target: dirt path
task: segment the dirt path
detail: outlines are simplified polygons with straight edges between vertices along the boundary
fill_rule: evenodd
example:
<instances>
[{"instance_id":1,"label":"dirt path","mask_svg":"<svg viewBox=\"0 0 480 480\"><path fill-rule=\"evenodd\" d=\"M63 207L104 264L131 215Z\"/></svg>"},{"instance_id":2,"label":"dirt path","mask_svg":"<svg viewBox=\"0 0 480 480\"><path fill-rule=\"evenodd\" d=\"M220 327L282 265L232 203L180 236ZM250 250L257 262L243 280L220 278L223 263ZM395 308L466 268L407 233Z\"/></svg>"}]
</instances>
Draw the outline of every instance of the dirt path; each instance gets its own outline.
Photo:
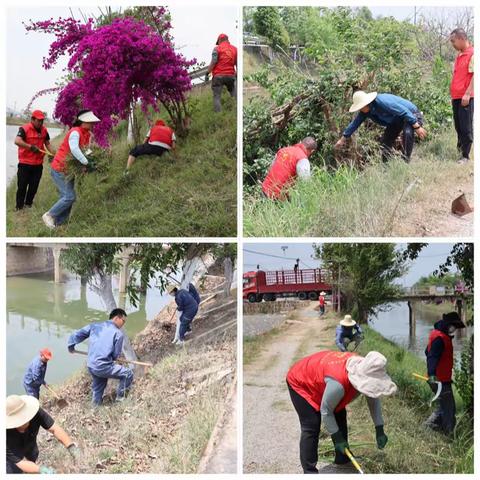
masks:
<instances>
[{"instance_id":1,"label":"dirt path","mask_svg":"<svg viewBox=\"0 0 480 480\"><path fill-rule=\"evenodd\" d=\"M287 321L280 333L274 336L265 346L258 358L244 368L244 425L243 429L244 443L244 473L280 473L287 474L302 473L299 458L298 446L300 430L297 416L291 404L285 381L286 374L290 366L298 359L313 352L330 347L333 338L332 321L324 317L320 318L316 309L316 303L312 302L302 309L295 311L294 320ZM322 473L340 473L328 463L319 463L318 466Z\"/></svg>"},{"instance_id":2,"label":"dirt path","mask_svg":"<svg viewBox=\"0 0 480 480\"><path fill-rule=\"evenodd\" d=\"M472 208L474 204L473 161L466 165L450 164L438 166L437 171L431 172L427 181L419 185L409 201L404 203L399 209L397 221L390 233L391 236L471 237L473 236L474 213L470 213L462 217L457 216L451 213L451 202L464 192L467 201Z\"/></svg>"}]
</instances>

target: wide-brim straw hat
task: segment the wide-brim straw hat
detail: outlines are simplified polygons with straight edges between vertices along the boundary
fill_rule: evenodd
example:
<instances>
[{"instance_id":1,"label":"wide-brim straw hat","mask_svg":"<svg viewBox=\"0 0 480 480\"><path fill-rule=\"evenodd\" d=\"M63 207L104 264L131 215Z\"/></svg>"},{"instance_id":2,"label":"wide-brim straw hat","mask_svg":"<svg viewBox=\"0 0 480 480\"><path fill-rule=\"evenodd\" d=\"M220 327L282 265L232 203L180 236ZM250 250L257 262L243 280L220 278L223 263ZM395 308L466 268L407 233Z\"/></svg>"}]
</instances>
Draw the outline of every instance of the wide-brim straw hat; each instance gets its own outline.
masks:
<instances>
[{"instance_id":1,"label":"wide-brim straw hat","mask_svg":"<svg viewBox=\"0 0 480 480\"><path fill-rule=\"evenodd\" d=\"M78 120L82 121L80 122L91 123L96 123L101 121L92 111L88 111L78 116Z\"/></svg>"},{"instance_id":2,"label":"wide-brim straw hat","mask_svg":"<svg viewBox=\"0 0 480 480\"><path fill-rule=\"evenodd\" d=\"M322 291L320 294L320 296L325 296L326 294L326 293Z\"/></svg>"},{"instance_id":3,"label":"wide-brim straw hat","mask_svg":"<svg viewBox=\"0 0 480 480\"><path fill-rule=\"evenodd\" d=\"M352 319L351 315L346 315L343 317L345 318L340 321L340 325L346 327L353 327L355 324L356 326L356 321Z\"/></svg>"},{"instance_id":4,"label":"wide-brim straw hat","mask_svg":"<svg viewBox=\"0 0 480 480\"><path fill-rule=\"evenodd\" d=\"M40 407L39 400L33 396L25 395L9 395L6 400L6 429L18 428L31 420L38 412Z\"/></svg>"},{"instance_id":5,"label":"wide-brim straw hat","mask_svg":"<svg viewBox=\"0 0 480 480\"><path fill-rule=\"evenodd\" d=\"M356 390L370 398L378 398L382 396L389 396L393 394L397 391L397 387L386 372L387 359L380 353L375 351L371 351L364 357L358 356L354 356L348 359L346 366L348 377L350 382Z\"/></svg>"},{"instance_id":6,"label":"wide-brim straw hat","mask_svg":"<svg viewBox=\"0 0 480 480\"><path fill-rule=\"evenodd\" d=\"M349 110L350 114L358 111L369 104L377 97L378 93L376 92L367 93L361 90L354 92L352 99L353 103Z\"/></svg>"}]
</instances>

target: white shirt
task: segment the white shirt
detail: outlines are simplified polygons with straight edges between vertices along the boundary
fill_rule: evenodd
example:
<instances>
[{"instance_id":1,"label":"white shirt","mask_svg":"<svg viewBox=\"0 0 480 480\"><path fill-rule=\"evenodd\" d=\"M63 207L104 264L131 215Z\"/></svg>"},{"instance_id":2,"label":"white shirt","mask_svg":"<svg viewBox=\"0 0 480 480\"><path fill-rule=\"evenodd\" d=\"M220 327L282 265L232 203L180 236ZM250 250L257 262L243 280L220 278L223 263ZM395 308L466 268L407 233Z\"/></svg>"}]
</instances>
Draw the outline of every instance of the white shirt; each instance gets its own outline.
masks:
<instances>
[{"instance_id":1,"label":"white shirt","mask_svg":"<svg viewBox=\"0 0 480 480\"><path fill-rule=\"evenodd\" d=\"M301 179L307 179L311 177L311 172L310 163L308 159L307 158L303 158L297 162L296 169L297 176Z\"/></svg>"}]
</instances>

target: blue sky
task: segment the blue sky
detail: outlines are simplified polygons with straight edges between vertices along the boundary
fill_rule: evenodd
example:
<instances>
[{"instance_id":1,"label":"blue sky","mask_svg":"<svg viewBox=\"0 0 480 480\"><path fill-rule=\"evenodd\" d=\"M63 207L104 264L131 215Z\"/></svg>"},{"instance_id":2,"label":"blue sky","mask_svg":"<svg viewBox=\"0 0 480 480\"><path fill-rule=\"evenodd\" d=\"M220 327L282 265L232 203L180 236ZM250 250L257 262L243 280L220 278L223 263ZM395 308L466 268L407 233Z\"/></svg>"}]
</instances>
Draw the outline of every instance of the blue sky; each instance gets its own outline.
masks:
<instances>
[{"instance_id":1,"label":"blue sky","mask_svg":"<svg viewBox=\"0 0 480 480\"><path fill-rule=\"evenodd\" d=\"M261 269L267 270L282 269L291 269L295 263L295 259L299 257L301 268L318 268L321 263L313 258L314 252L313 247L311 243L285 243L268 243L244 244L243 248L244 258L244 271L255 270L258 263ZM416 261L410 263L410 267L408 273L400 279L400 283L404 286L412 286L420 277L428 275L437 269L438 265L442 263L451 250L453 244L439 243L432 243L423 249ZM399 244L401 248L406 244ZM285 251L280 247L287 247Z\"/></svg>"}]
</instances>

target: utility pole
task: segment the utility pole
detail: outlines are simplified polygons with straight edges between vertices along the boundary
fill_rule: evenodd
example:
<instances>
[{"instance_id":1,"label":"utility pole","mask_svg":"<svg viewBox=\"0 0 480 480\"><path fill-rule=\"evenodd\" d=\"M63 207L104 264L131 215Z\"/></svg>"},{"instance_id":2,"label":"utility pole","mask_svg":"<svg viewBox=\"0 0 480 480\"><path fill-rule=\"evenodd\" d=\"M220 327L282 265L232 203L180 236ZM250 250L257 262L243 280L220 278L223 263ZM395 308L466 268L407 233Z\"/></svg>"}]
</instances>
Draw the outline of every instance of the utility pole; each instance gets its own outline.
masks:
<instances>
[{"instance_id":1,"label":"utility pole","mask_svg":"<svg viewBox=\"0 0 480 480\"><path fill-rule=\"evenodd\" d=\"M341 270L341 266L339 263L338 274L338 281L337 296L338 294L337 303L337 313L341 313L341 292L340 288Z\"/></svg>"}]
</instances>

